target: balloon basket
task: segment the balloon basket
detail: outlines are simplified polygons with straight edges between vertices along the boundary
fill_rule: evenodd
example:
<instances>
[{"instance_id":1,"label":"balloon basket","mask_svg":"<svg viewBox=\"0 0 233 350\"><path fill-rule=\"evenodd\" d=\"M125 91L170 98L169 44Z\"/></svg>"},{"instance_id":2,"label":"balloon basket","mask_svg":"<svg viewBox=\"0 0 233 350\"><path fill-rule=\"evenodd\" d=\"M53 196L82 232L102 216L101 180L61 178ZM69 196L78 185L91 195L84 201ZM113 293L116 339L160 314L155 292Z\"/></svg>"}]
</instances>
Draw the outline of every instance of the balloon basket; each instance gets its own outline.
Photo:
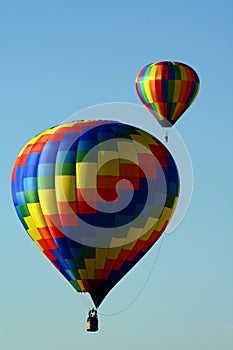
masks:
<instances>
[{"instance_id":1,"label":"balloon basket","mask_svg":"<svg viewBox=\"0 0 233 350\"><path fill-rule=\"evenodd\" d=\"M98 331L98 321L97 310L96 310L93 308L89 311L86 325L86 330L89 332L94 332Z\"/></svg>"},{"instance_id":2,"label":"balloon basket","mask_svg":"<svg viewBox=\"0 0 233 350\"><path fill-rule=\"evenodd\" d=\"M97 319L95 320L96 319L91 319L87 321L86 328L87 332L94 332L98 331L98 321Z\"/></svg>"}]
</instances>

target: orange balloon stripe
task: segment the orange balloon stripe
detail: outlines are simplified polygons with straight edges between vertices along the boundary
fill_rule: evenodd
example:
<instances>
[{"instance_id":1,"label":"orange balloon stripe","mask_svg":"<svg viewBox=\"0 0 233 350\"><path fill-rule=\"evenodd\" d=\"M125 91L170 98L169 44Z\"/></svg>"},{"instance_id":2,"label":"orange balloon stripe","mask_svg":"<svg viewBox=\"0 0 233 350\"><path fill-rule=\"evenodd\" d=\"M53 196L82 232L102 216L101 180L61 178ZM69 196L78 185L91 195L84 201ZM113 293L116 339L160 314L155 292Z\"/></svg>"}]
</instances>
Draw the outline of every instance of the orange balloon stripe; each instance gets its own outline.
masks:
<instances>
[{"instance_id":1,"label":"orange balloon stripe","mask_svg":"<svg viewBox=\"0 0 233 350\"><path fill-rule=\"evenodd\" d=\"M155 80L151 79L150 78L149 85L149 86L152 98L152 102L157 100L157 93L155 84Z\"/></svg>"}]
</instances>

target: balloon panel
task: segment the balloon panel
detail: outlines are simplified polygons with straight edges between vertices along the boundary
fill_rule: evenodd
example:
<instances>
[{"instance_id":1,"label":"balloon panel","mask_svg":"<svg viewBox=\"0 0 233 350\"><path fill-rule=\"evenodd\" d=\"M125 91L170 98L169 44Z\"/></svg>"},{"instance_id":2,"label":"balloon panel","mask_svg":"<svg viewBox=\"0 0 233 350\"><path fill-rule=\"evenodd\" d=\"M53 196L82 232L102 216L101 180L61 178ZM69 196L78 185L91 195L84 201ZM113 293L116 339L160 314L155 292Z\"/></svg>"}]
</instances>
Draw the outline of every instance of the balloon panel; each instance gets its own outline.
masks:
<instances>
[{"instance_id":1,"label":"balloon panel","mask_svg":"<svg viewBox=\"0 0 233 350\"><path fill-rule=\"evenodd\" d=\"M110 121L87 121L64 124L43 132L30 141L19 154L14 167L12 177L12 196L17 213L23 225L32 239L54 265L73 286L76 290L90 293L97 307L114 285L133 267L158 239L165 229L175 209L179 191L179 179L177 169L171 154L156 138L145 132L132 126Z\"/></svg>"}]
</instances>

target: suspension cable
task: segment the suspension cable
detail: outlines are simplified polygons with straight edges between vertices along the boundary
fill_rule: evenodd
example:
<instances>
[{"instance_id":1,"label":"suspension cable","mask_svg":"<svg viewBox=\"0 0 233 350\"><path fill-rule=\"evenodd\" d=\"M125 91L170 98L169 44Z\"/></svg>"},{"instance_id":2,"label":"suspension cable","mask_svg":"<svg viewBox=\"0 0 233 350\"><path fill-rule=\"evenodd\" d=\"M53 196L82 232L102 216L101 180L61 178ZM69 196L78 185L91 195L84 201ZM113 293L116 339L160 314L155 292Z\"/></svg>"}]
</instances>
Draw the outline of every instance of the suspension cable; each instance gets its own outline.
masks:
<instances>
[{"instance_id":1,"label":"suspension cable","mask_svg":"<svg viewBox=\"0 0 233 350\"><path fill-rule=\"evenodd\" d=\"M163 241L164 243L165 234L163 234L161 238L161 240L160 244L158 248L157 255L156 253L155 258L150 270L147 277L144 282L141 288L129 304L120 310L116 312L109 314L102 313L98 311L98 314L102 316L114 316L119 314L125 311L131 307L136 301L142 293L148 282L151 276L159 257L161 251L162 245Z\"/></svg>"}]
</instances>

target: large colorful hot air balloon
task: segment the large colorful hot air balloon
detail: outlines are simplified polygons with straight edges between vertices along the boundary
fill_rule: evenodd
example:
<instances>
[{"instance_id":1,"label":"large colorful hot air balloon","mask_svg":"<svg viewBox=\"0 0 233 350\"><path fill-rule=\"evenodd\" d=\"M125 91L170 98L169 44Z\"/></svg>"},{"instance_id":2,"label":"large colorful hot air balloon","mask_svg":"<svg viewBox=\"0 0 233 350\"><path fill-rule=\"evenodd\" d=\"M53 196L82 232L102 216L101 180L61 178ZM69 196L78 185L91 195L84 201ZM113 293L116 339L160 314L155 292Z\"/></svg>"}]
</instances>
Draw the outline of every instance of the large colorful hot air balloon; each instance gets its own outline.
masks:
<instances>
[{"instance_id":1,"label":"large colorful hot air balloon","mask_svg":"<svg viewBox=\"0 0 233 350\"><path fill-rule=\"evenodd\" d=\"M138 74L136 78L136 90L139 97L145 106L159 122L162 127L170 127L175 124L175 123L185 111L193 102L199 90L199 79L197 73L192 68L185 64L177 62L164 61L164 62L153 63L145 66Z\"/></svg>"},{"instance_id":2,"label":"large colorful hot air balloon","mask_svg":"<svg viewBox=\"0 0 233 350\"><path fill-rule=\"evenodd\" d=\"M96 307L98 307L108 293L125 274L137 263L159 238L168 224L177 203L179 191L179 178L176 165L171 155L164 145L151 135L135 127L112 121L83 121L63 124L42 132L27 143L18 156L12 174L12 194L15 207L20 220L30 236L40 249L77 291L90 293Z\"/></svg>"}]
</instances>

